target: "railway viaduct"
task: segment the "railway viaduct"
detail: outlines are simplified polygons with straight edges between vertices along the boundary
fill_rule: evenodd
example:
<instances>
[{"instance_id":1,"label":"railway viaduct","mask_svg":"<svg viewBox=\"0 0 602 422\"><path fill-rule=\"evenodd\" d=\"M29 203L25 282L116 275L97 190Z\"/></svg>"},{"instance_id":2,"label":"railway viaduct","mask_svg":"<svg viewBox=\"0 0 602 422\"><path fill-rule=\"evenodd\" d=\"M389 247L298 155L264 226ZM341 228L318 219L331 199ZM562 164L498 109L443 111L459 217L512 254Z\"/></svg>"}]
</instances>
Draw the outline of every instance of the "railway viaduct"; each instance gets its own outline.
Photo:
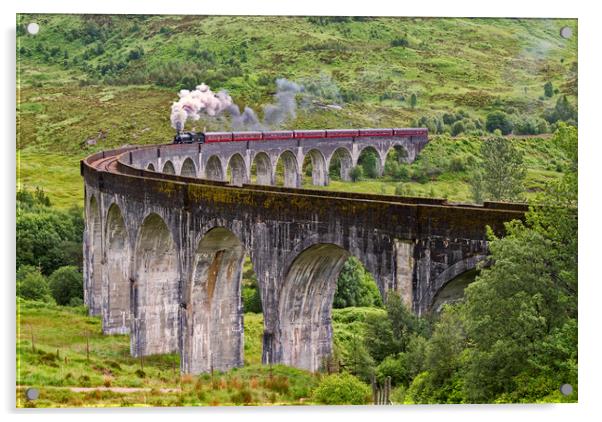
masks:
<instances>
[{"instance_id":1,"label":"railway viaduct","mask_svg":"<svg viewBox=\"0 0 602 422\"><path fill-rule=\"evenodd\" d=\"M281 363L314 371L318 370L332 350L331 308L338 275L347 257L354 254L373 275L383 296L389 291L398 291L406 305L419 315L429 312L437 297L454 277L475 267L487 254L486 224L502 235L504 222L525 217L524 205L487 203L482 206L450 204L443 200L346 193L299 188L303 158L312 157L312 181L319 186L328 183L329 162L338 154L344 179L364 147L375 147L382 170L387 152L396 146L405 149L404 159L412 161L426 143L426 139L390 139L371 141L358 139L274 141L130 147L94 154L80 163L85 185L84 283L85 301L92 315L101 315L104 334L130 333L132 356L179 352L182 373L200 373L243 365L243 313L240 293L243 261L248 254L258 277L264 316L263 363ZM276 162L280 159L284 162L285 186L274 186ZM257 174L255 184L250 184L252 166Z\"/></svg>"}]
</instances>

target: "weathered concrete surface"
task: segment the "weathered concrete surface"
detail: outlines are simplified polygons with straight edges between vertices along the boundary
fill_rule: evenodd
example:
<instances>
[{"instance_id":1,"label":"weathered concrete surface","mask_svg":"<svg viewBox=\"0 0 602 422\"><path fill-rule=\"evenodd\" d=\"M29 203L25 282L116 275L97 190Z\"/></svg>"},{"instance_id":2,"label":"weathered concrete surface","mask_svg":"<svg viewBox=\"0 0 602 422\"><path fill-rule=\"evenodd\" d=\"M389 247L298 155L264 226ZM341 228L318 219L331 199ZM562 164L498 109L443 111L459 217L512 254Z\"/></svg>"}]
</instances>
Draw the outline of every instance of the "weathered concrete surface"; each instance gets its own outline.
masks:
<instances>
[{"instance_id":1,"label":"weathered concrete surface","mask_svg":"<svg viewBox=\"0 0 602 422\"><path fill-rule=\"evenodd\" d=\"M280 362L315 371L332 351L331 305L338 273L348 255L355 255L374 276L382 295L394 289L417 314L428 313L438 292L456 275L471 268L486 255L485 225L489 225L499 234L503 234L503 222L524 217L525 206L488 204L482 207L445 204L445 200L406 198L265 186L236 185L145 170L152 159L156 169L171 161L177 174L190 156L191 148L200 148L197 144L111 151L93 155L81 164L86 193L85 272L86 302L93 312L102 314L105 333L124 331L129 317L132 355L180 352L182 372L197 373L242 366L244 346L240 289L243 256L249 254L259 282L264 313L263 362ZM129 291L130 314L124 313ZM251 155L240 155L247 165ZM215 170L227 174L228 170L218 166Z\"/></svg>"}]
</instances>

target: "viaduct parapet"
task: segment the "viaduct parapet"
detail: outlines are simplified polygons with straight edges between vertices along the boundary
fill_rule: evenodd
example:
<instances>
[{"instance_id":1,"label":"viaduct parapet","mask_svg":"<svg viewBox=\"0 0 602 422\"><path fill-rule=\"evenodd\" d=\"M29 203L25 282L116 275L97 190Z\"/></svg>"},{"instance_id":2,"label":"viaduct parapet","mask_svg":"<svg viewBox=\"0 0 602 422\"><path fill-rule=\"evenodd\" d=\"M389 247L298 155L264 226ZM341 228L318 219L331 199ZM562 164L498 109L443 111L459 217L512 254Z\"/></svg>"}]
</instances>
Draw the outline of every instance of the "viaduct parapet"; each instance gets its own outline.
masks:
<instances>
[{"instance_id":1,"label":"viaduct parapet","mask_svg":"<svg viewBox=\"0 0 602 422\"><path fill-rule=\"evenodd\" d=\"M370 139L298 140L204 144L165 145L114 150L94 154L81 162L81 172L85 182L84 297L92 315L101 315L104 334L130 333L132 356L179 352L182 372L195 374L216 370L224 370L243 365L243 316L241 298L242 263L248 254L259 282L264 319L263 363L282 363L316 372L332 351L331 309L338 275L347 257L354 254L373 275L383 296L390 290L398 292L407 306L418 314L428 313L447 283L461 273L472 269L487 255L486 226L503 235L505 221L524 218L524 205L487 203L482 206L451 204L439 199L413 198L300 189L301 166L306 155L312 157L312 181L317 185L328 184L328 168L334 154L341 154L341 176L345 179L364 147L376 149L382 170L388 150L399 146L405 150L404 159L412 161L426 143L426 139L390 139ZM284 159L285 186L273 186L277 160ZM255 184L249 184L254 171Z\"/></svg>"}]
</instances>

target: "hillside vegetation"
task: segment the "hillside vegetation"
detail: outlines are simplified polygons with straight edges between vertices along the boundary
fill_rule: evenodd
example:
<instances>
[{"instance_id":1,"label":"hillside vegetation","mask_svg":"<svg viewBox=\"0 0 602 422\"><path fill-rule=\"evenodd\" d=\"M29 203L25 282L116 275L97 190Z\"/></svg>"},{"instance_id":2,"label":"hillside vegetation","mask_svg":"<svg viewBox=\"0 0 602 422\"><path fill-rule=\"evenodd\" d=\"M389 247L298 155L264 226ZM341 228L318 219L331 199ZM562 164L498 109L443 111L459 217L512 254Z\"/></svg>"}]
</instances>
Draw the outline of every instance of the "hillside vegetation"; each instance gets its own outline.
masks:
<instances>
[{"instance_id":1,"label":"hillside vegetation","mask_svg":"<svg viewBox=\"0 0 602 422\"><path fill-rule=\"evenodd\" d=\"M432 134L458 135L475 152L478 138L486 135L489 127L505 130L508 121L515 133L539 134L553 131L556 118L576 119L577 30L575 20L274 17L176 16L19 15L17 35L18 63L18 183L28 187L42 186L58 206L67 207L81 200L83 193L76 161L94 152L129 144L152 144L169 142L174 133L169 122L169 108L179 88L192 88L204 81L216 90L226 89L240 107L249 106L261 113L262 105L272 102L277 77L301 83L307 96L300 96L296 118L284 123L283 128L304 128L428 126ZM424 183L406 185L407 194L445 196L457 201L469 201L466 177L443 170ZM524 149L533 187L559 175L561 157L555 153L547 164L540 140L526 141ZM384 179L353 184L334 182L330 189L394 193L397 183ZM228 118L205 118L195 124L198 129L229 129ZM25 23L36 21L42 30L35 36L26 34ZM567 41L559 36L560 27L571 26L575 35ZM488 121L488 115L500 110L508 119ZM439 146L429 145L423 154L434 148L450 153L447 140ZM543 88L549 82L552 91Z\"/></svg>"},{"instance_id":2,"label":"hillside vegetation","mask_svg":"<svg viewBox=\"0 0 602 422\"><path fill-rule=\"evenodd\" d=\"M273 96L276 78L285 78L303 84L313 100L301 108L296 120L285 123L290 128L405 126L418 122L421 117L430 118L461 111L471 119L469 126L492 111L501 110L513 116L540 118L565 94L574 105L577 91L577 33L575 20L494 19L254 17L18 15L19 24L36 21L42 30L35 36L25 34L24 25L18 29L20 138L19 148L33 145L57 152L78 152L86 139L95 138L99 149L129 143L155 143L170 140L169 108L179 88L191 88L204 81L216 90L227 89L239 106L250 106L259 111ZM220 129L227 123L209 118L196 126ZM558 35L562 26L571 26L575 35L567 41ZM544 84L552 83L551 97L544 95ZM339 104L342 109L324 108L323 104Z\"/></svg>"}]
</instances>

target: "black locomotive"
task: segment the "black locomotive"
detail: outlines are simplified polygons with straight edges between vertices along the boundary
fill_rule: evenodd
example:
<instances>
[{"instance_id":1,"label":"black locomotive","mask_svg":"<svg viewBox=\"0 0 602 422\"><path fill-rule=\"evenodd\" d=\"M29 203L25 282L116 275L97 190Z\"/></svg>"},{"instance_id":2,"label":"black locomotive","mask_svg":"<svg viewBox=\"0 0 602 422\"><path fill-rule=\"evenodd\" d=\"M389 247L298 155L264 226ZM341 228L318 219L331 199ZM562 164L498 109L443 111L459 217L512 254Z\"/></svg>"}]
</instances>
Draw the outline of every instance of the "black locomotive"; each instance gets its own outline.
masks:
<instances>
[{"instance_id":1,"label":"black locomotive","mask_svg":"<svg viewBox=\"0 0 602 422\"><path fill-rule=\"evenodd\" d=\"M195 132L177 132L172 143L177 144L184 144L201 143L205 143L205 138L204 133L200 132L199 133Z\"/></svg>"}]
</instances>

